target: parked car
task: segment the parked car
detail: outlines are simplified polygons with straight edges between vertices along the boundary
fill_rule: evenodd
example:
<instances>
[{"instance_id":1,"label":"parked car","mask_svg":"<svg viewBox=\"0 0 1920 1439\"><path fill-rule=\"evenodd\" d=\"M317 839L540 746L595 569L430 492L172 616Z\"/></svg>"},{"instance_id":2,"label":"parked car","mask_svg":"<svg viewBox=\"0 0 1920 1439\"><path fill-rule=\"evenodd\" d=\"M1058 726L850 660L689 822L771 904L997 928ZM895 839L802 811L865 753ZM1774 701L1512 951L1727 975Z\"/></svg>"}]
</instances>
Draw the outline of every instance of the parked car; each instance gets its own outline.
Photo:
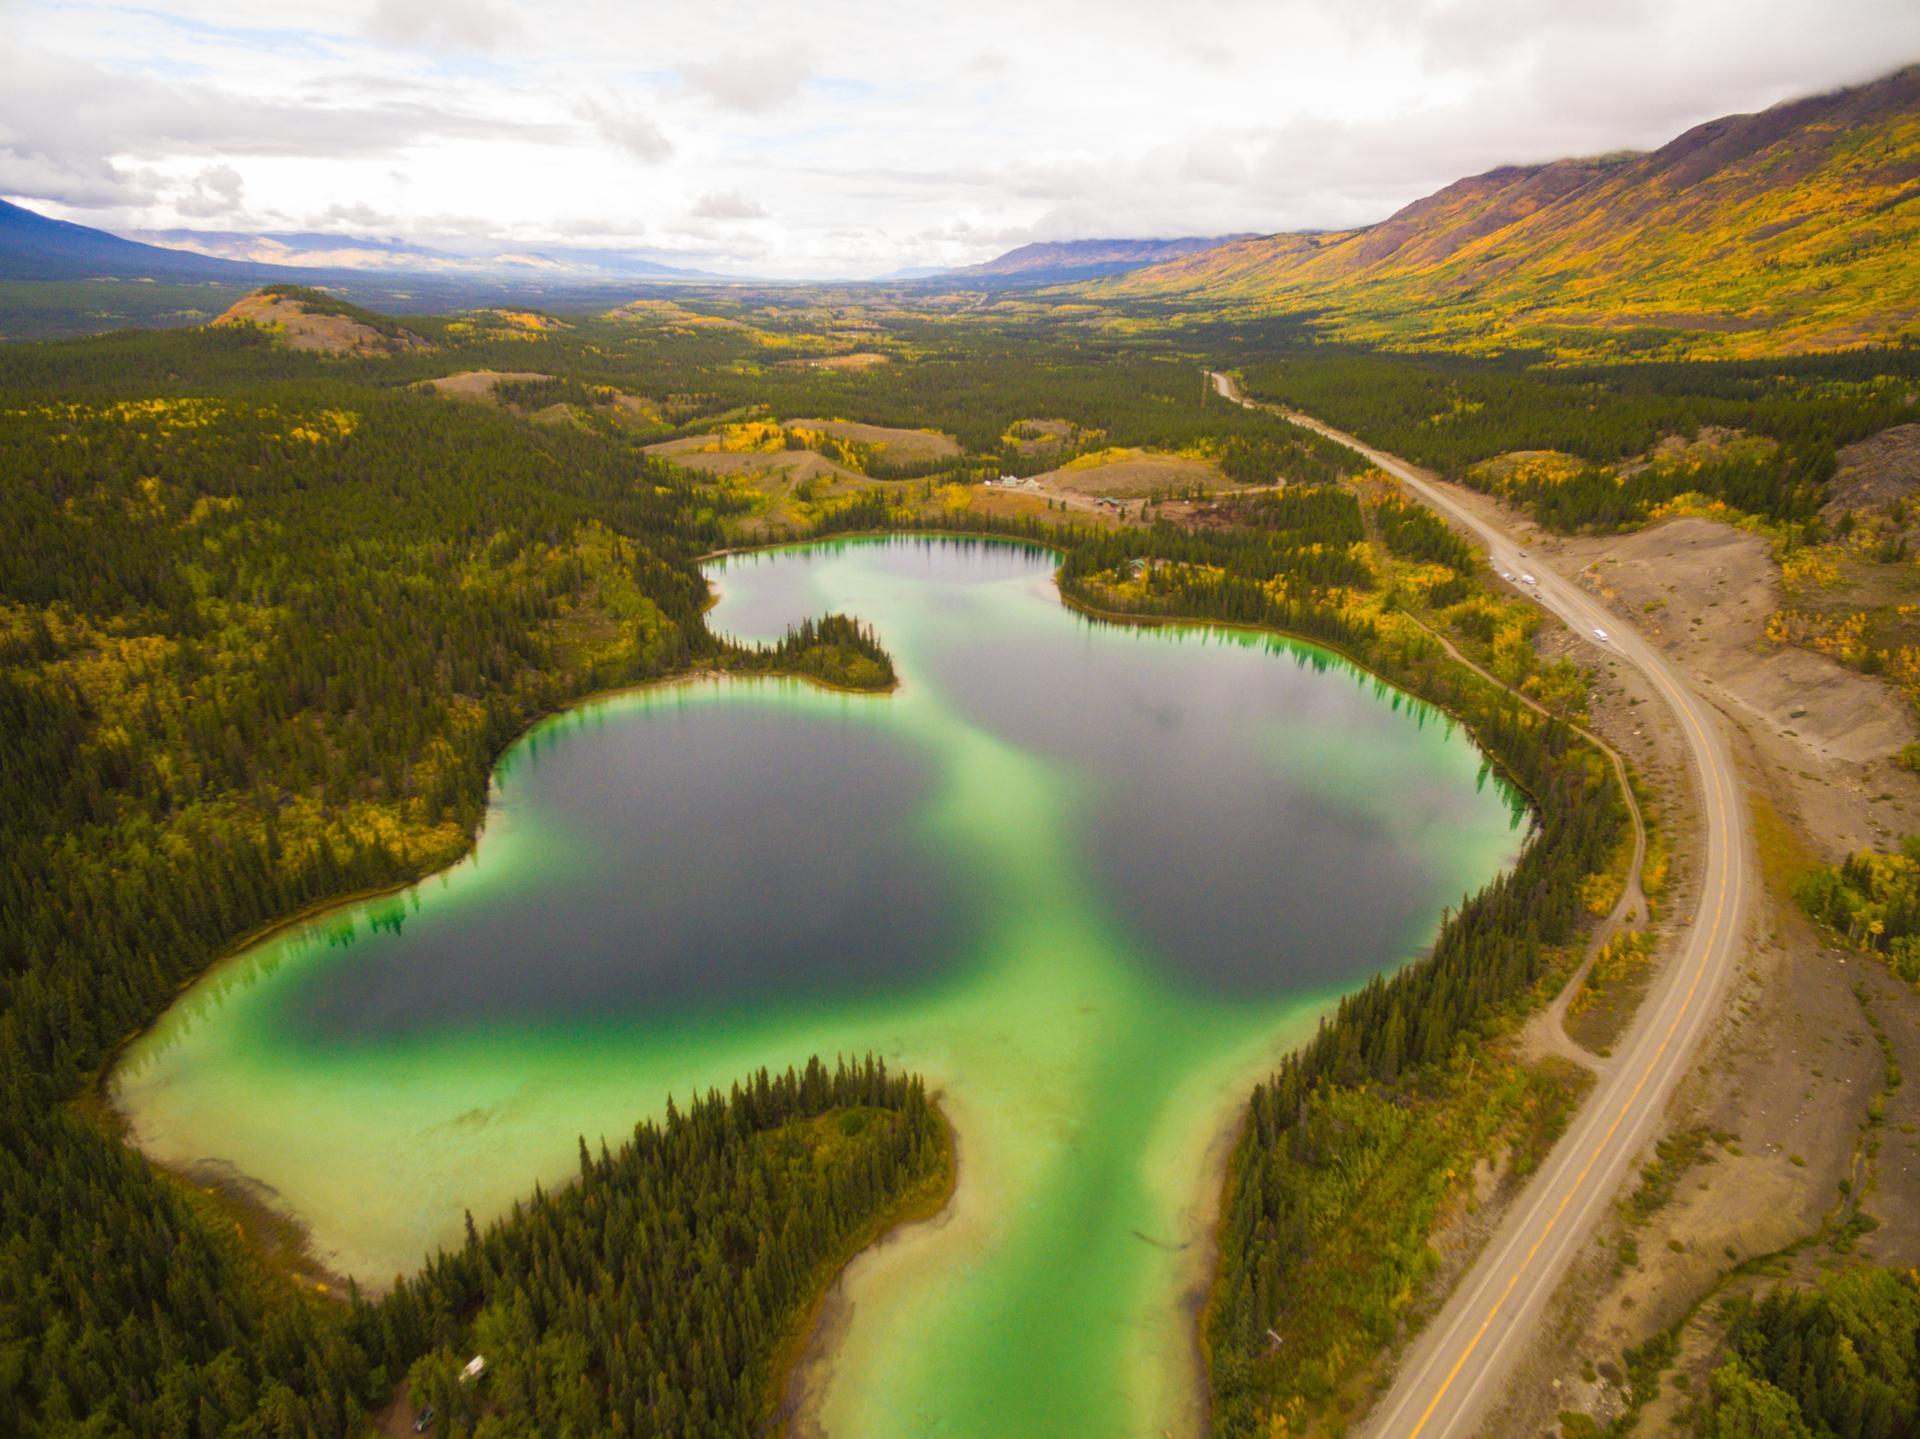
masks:
<instances>
[{"instance_id":1,"label":"parked car","mask_svg":"<svg viewBox=\"0 0 1920 1439\"><path fill-rule=\"evenodd\" d=\"M1537 585L1537 580L1529 573L1522 573L1520 579L1522 583L1529 586L1533 586Z\"/></svg>"},{"instance_id":2,"label":"parked car","mask_svg":"<svg viewBox=\"0 0 1920 1439\"><path fill-rule=\"evenodd\" d=\"M413 1429L416 1434L424 1434L432 1427L436 1417L436 1410L430 1406L416 1417Z\"/></svg>"}]
</instances>

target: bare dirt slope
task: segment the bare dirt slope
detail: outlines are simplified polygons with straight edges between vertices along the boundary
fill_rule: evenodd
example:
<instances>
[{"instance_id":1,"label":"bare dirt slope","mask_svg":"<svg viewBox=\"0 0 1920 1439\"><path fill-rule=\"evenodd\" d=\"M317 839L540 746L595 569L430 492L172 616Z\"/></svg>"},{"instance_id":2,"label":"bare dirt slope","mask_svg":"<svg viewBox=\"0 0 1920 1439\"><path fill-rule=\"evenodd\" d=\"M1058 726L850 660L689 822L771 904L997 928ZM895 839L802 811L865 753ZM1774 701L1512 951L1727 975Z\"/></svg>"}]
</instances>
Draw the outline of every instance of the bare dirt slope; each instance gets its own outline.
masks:
<instances>
[{"instance_id":1,"label":"bare dirt slope","mask_svg":"<svg viewBox=\"0 0 1920 1439\"><path fill-rule=\"evenodd\" d=\"M1831 522L1847 511L1880 507L1920 492L1920 423L1894 426L1840 451L1828 503L1822 507L1822 516Z\"/></svg>"},{"instance_id":2,"label":"bare dirt slope","mask_svg":"<svg viewBox=\"0 0 1920 1439\"><path fill-rule=\"evenodd\" d=\"M1768 539L1709 520L1688 517L1622 536L1563 541L1552 547L1651 639L1745 717L1797 742L1812 758L1871 768L1917 736L1909 708L1889 686L1816 653L1766 642L1765 623L1782 599Z\"/></svg>"},{"instance_id":3,"label":"bare dirt slope","mask_svg":"<svg viewBox=\"0 0 1920 1439\"><path fill-rule=\"evenodd\" d=\"M477 370L456 373L423 382L424 386L453 397L486 401L492 399L495 387L502 382L526 382L546 380L553 377L542 373Z\"/></svg>"},{"instance_id":4,"label":"bare dirt slope","mask_svg":"<svg viewBox=\"0 0 1920 1439\"><path fill-rule=\"evenodd\" d=\"M403 329L389 335L347 315L324 313L286 296L257 292L241 298L211 323L217 326L251 324L275 330L289 348L302 351L347 355L373 355L410 353L431 348L421 337Z\"/></svg>"}]
</instances>

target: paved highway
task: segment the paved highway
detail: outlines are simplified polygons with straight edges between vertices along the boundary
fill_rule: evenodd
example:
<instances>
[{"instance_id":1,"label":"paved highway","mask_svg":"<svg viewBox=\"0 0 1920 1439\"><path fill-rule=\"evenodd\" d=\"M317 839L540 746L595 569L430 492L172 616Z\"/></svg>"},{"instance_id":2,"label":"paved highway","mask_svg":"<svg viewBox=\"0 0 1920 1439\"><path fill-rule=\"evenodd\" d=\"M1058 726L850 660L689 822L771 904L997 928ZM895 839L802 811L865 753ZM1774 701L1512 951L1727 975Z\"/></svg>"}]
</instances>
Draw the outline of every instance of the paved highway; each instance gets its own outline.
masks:
<instances>
[{"instance_id":1,"label":"paved highway","mask_svg":"<svg viewBox=\"0 0 1920 1439\"><path fill-rule=\"evenodd\" d=\"M1608 1070L1442 1309L1404 1355L1390 1387L1361 1431L1371 1439L1466 1439L1477 1434L1487 1408L1542 1320L1552 1290L1618 1192L1634 1157L1659 1131L1665 1105L1718 1011L1721 992L1743 949L1750 878L1747 816L1723 736L1710 710L1662 655L1585 591L1525 550L1516 538L1430 476L1308 416L1280 410L1290 419L1349 447L1403 483L1408 491L1480 541L1497 570L1534 580L1520 586L1582 636L1640 670L1676 715L1696 772L1706 828L1701 892L1679 956L1665 965ZM1249 405L1228 376L1215 372L1211 381L1222 397Z\"/></svg>"}]
</instances>

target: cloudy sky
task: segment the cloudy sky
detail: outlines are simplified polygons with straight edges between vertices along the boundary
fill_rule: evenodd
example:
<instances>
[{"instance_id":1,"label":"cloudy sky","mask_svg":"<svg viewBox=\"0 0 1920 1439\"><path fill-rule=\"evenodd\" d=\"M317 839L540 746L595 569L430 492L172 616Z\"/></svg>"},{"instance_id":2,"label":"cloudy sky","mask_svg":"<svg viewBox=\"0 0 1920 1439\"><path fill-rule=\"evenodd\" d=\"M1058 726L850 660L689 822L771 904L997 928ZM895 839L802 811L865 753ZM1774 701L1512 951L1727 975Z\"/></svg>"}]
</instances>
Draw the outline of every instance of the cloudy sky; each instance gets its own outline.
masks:
<instances>
[{"instance_id":1,"label":"cloudy sky","mask_svg":"<svg viewBox=\"0 0 1920 1439\"><path fill-rule=\"evenodd\" d=\"M0 194L54 215L112 229L318 230L522 252L557 243L615 248L715 269L778 276L872 275L901 265L966 263L1034 239L1259 232L1365 223L1458 176L1506 163L1655 145L1699 120L1869 78L1920 58L1917 0L1000 0L917 6L912 0L545 0L159 0L147 6L0 0Z\"/></svg>"}]
</instances>

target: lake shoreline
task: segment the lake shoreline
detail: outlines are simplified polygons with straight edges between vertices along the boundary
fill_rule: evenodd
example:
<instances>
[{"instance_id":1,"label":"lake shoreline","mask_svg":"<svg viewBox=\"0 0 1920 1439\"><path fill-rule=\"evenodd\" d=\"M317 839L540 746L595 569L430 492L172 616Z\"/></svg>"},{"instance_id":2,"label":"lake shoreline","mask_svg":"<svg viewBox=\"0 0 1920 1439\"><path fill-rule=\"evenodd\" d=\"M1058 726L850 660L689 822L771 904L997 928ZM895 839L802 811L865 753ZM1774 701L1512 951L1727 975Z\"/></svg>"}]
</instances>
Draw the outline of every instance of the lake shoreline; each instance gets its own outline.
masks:
<instances>
[{"instance_id":1,"label":"lake shoreline","mask_svg":"<svg viewBox=\"0 0 1920 1439\"><path fill-rule=\"evenodd\" d=\"M370 902L404 894L452 871L476 855L494 805L494 774L507 755L542 726L595 706L625 697L713 683L796 681L826 692L889 699L903 687L898 680L886 690L858 690L835 685L814 676L777 671L758 673L706 667L597 690L539 714L506 741L490 762L480 821L451 855L394 881L323 898L250 930L221 948L205 967L179 983L168 1000L147 1023L128 1033L115 1045L68 1109L143 1156L159 1173L223 1215L243 1233L258 1262L298 1282L305 1275L320 1279L314 1291L345 1303L353 1285L364 1297L379 1298L391 1289L391 1280L349 1276L335 1267L313 1245L311 1220L283 1201L267 1182L217 1157L180 1164L154 1157L140 1141L137 1126L115 1094L115 1079L128 1051L151 1031L191 989L213 979L253 949L291 931ZM224 1167L216 1182L209 1184L201 1167L210 1163ZM271 1250L257 1239L261 1234L272 1235Z\"/></svg>"},{"instance_id":2,"label":"lake shoreline","mask_svg":"<svg viewBox=\"0 0 1920 1439\"><path fill-rule=\"evenodd\" d=\"M1140 1237L1178 1252L1173 1283L1152 1289L1153 1307L1164 1319L1178 1310L1185 1363L1169 1374L1171 1333L1157 1325L1151 1350L1157 1386L1151 1389L1153 1410L1165 1407L1181 1433L1190 1418L1196 1433L1206 1430L1212 1397L1203 1321L1217 1277L1226 1179L1244 1125L1248 1090L1309 1034L1289 1020L1265 1039L1253 1038L1262 1056L1231 1081L1212 1080L1165 1110L1163 1148L1179 1150L1178 1173L1198 1180L1160 1191L1162 1213L1178 1218L1178 1244ZM820 1398L837 1369L867 1274L913 1245L914 1239L991 1212L1003 1196L969 1163L970 1195L959 1186L960 1149L973 1131L963 1105L950 1112L942 1105L951 1151L949 1180L942 1193L896 1214L827 1276L798 1331L800 1342L788 1357L789 1336L776 1348L770 1389L793 1432L817 1433ZM804 674L705 667L587 693L534 717L494 757L478 822L445 862L375 888L316 902L233 941L182 989L183 993L272 937L355 905L408 891L474 857L499 798L495 773L514 748L547 724L627 696L699 687L722 680L799 679L827 693L890 694L898 690L849 690ZM1346 666L1413 702L1445 714L1444 708L1394 684L1331 645L1264 626L1235 625L1198 617L1124 615L1104 612L1060 593L1058 567L1050 573L1058 606L1102 625L1259 632ZM735 555L816 549L841 542L885 546L920 537L963 546L1008 546L1039 554L1058 554L1057 548L1031 539L957 532L882 533L770 544L705 556L703 562ZM125 1040L98 1077L99 1093L127 1136L133 1129L118 1105L114 1080L126 1050L151 1025ZM152 1160L162 1170L204 1192L204 1182L191 1167ZM258 1204L260 1192L279 1197L234 1166L232 1173ZM298 1210L269 1203L269 1217L301 1223ZM270 1267L287 1267L285 1250L259 1256ZM971 1243L973 1235L962 1232L952 1242Z\"/></svg>"}]
</instances>

